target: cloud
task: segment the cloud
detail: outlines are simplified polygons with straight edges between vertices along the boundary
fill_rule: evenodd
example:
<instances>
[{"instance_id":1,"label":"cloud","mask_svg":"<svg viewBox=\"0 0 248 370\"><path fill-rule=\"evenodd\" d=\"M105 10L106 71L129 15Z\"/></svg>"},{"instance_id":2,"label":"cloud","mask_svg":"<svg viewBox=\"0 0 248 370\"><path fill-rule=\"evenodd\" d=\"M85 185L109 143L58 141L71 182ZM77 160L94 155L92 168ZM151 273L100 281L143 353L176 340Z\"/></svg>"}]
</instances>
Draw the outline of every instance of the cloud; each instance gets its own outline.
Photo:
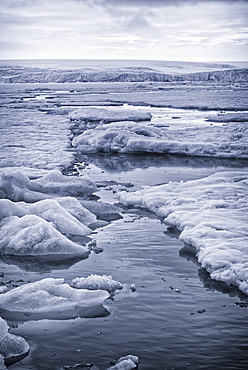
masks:
<instances>
[{"instance_id":1,"label":"cloud","mask_svg":"<svg viewBox=\"0 0 248 370\"><path fill-rule=\"evenodd\" d=\"M192 59L196 55L201 58L209 53L209 58L215 60L215 55L219 55L223 49L223 56L232 54L238 56L238 46L243 57L247 36L248 0L201 0L110 0L1 0L0 5L1 21L1 39L4 43L5 57L11 50L11 55L18 57L25 55L31 58L96 58L101 57L104 50L104 58L153 58L166 59L185 58L185 49ZM29 45L28 53L24 53Z\"/></svg>"}]
</instances>

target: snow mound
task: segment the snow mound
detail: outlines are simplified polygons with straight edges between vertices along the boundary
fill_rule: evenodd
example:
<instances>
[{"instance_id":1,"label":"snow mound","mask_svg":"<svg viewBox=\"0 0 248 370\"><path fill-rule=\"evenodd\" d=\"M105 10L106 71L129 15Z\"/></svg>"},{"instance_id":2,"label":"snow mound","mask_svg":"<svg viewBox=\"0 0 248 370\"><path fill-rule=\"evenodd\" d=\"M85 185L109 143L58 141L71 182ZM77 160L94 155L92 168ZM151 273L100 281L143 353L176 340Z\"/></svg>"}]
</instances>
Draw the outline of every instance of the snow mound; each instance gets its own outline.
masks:
<instances>
[{"instance_id":1,"label":"snow mound","mask_svg":"<svg viewBox=\"0 0 248 370\"><path fill-rule=\"evenodd\" d=\"M22 200L28 202L33 202L48 198L52 194L59 194L65 196L72 195L76 196L79 195L83 196L95 192L97 189L95 183L87 176L79 177L67 176L63 175L59 170L51 170L49 173L39 179L31 180L21 171L17 171L1 175L0 180L0 193L2 193L2 198L7 198L16 201Z\"/></svg>"},{"instance_id":2,"label":"snow mound","mask_svg":"<svg viewBox=\"0 0 248 370\"><path fill-rule=\"evenodd\" d=\"M223 172L201 179L182 183L172 182L161 186L147 187L135 192L123 192L118 196L121 203L150 209L169 226L176 226L181 232L180 239L196 248L198 261L210 274L213 279L237 286L243 292L248 294L248 255L247 244L248 238L247 233L248 189L248 177L247 172Z\"/></svg>"},{"instance_id":3,"label":"snow mound","mask_svg":"<svg viewBox=\"0 0 248 370\"><path fill-rule=\"evenodd\" d=\"M58 198L56 199L59 204L65 209L74 217L85 225L88 226L93 223L96 222L97 219L95 214L91 212L80 203L76 198L72 197L66 197L62 198Z\"/></svg>"},{"instance_id":4,"label":"snow mound","mask_svg":"<svg viewBox=\"0 0 248 370\"><path fill-rule=\"evenodd\" d=\"M80 152L85 153L107 152L128 153L144 152L153 153L167 153L180 154L194 156L203 156L233 158L248 158L248 122L236 123L231 123L222 126L186 127L167 128L163 127L158 128L151 125L125 121L115 123L101 124L94 128L89 129L73 139L72 146L77 148Z\"/></svg>"},{"instance_id":5,"label":"snow mound","mask_svg":"<svg viewBox=\"0 0 248 370\"><path fill-rule=\"evenodd\" d=\"M6 363L9 363L14 362L22 357L24 357L29 351L29 346L25 339L19 336L11 334L8 331L9 328L6 322L0 317L0 369L5 369L5 367L3 359L4 359Z\"/></svg>"},{"instance_id":6,"label":"snow mound","mask_svg":"<svg viewBox=\"0 0 248 370\"><path fill-rule=\"evenodd\" d=\"M82 246L70 240L53 227L50 223L35 215L26 215L20 218L16 216L5 217L0 223L1 240L0 241L0 254L20 256L29 255L27 256L50 255L80 255L85 256L89 254L88 248Z\"/></svg>"},{"instance_id":7,"label":"snow mound","mask_svg":"<svg viewBox=\"0 0 248 370\"><path fill-rule=\"evenodd\" d=\"M151 113L147 112L139 111L118 109L114 110L115 109L107 110L109 109L89 108L79 108L69 114L69 117L72 121L77 120L83 121L98 122L102 121L107 123L107 122L130 121L146 121L146 120L150 121L152 117Z\"/></svg>"},{"instance_id":8,"label":"snow mound","mask_svg":"<svg viewBox=\"0 0 248 370\"><path fill-rule=\"evenodd\" d=\"M110 292L108 293L113 293L117 290L122 290L123 286L120 282L112 280L112 276L101 275L103 276L101 276L92 274L86 278L82 277L80 278L76 278L72 280L72 286L76 288L82 288L92 290L104 290Z\"/></svg>"},{"instance_id":9,"label":"snow mound","mask_svg":"<svg viewBox=\"0 0 248 370\"><path fill-rule=\"evenodd\" d=\"M85 289L75 289L64 282L64 279L46 278L33 283L29 283L16 288L1 295L0 308L3 312L4 317L10 318L13 320L23 320L52 319L66 319L80 317L95 317L105 315L107 314L107 310L103 307L103 303L110 295L105 291L93 291Z\"/></svg>"}]
</instances>

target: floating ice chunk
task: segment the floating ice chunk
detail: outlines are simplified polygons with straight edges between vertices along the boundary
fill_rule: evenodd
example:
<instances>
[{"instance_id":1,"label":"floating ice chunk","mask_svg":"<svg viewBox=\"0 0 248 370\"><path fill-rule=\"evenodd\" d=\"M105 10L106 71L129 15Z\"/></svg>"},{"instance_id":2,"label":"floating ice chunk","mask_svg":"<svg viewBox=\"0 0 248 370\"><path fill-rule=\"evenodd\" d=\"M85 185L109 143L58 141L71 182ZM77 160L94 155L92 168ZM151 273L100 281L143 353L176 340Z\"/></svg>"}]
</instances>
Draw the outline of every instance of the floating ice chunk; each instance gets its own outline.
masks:
<instances>
[{"instance_id":1,"label":"floating ice chunk","mask_svg":"<svg viewBox=\"0 0 248 370\"><path fill-rule=\"evenodd\" d=\"M0 178L0 190L3 193L2 197L17 201L23 200L27 202L33 202L48 198L50 194L71 195L77 196L78 195L86 195L94 192L98 189L95 184L88 176L78 177L62 175L59 170L53 170L44 176L35 180L30 180L25 174L20 171L16 171L11 173L2 174Z\"/></svg>"},{"instance_id":2,"label":"floating ice chunk","mask_svg":"<svg viewBox=\"0 0 248 370\"><path fill-rule=\"evenodd\" d=\"M58 255L62 254L71 255L87 255L89 252L87 248L79 245L71 241L54 228L50 223L35 215L27 215L20 218L16 216L10 216L3 219L0 224L1 237L0 244L0 254L17 255L28 255L32 256L43 255Z\"/></svg>"},{"instance_id":3,"label":"floating ice chunk","mask_svg":"<svg viewBox=\"0 0 248 370\"><path fill-rule=\"evenodd\" d=\"M196 248L198 261L209 271L212 278L221 281L238 286L244 293L248 294L248 268L247 231L248 177L247 172L222 172L202 179L180 183L172 182L161 186L147 187L135 192L122 192L119 197L121 204L130 205L147 208L154 212L169 226L176 226L181 232L180 239Z\"/></svg>"},{"instance_id":4,"label":"floating ice chunk","mask_svg":"<svg viewBox=\"0 0 248 370\"><path fill-rule=\"evenodd\" d=\"M114 205L108 203L96 201L86 200L81 200L80 203L88 210L96 215L98 219L103 220L108 222L116 220L122 218L121 214L120 216L121 209Z\"/></svg>"},{"instance_id":5,"label":"floating ice chunk","mask_svg":"<svg viewBox=\"0 0 248 370\"><path fill-rule=\"evenodd\" d=\"M19 336L15 335L9 333L8 330L9 329L7 324L0 316L0 369L5 369L4 364L3 358L4 358L6 363L10 363L14 362L23 357L29 352L29 346L25 339Z\"/></svg>"},{"instance_id":6,"label":"floating ice chunk","mask_svg":"<svg viewBox=\"0 0 248 370\"><path fill-rule=\"evenodd\" d=\"M111 109L112 110L107 109L91 108L78 108L78 109L70 113L69 116L71 120L97 121L111 122L124 121L140 121L151 120L152 116L150 112L146 112L135 110Z\"/></svg>"},{"instance_id":7,"label":"floating ice chunk","mask_svg":"<svg viewBox=\"0 0 248 370\"><path fill-rule=\"evenodd\" d=\"M82 277L80 278L76 278L72 280L72 286L78 288L82 288L92 290L105 290L109 292L109 293L113 293L117 290L122 290L123 286L120 282L112 280L112 276L101 275L103 276L96 275L92 275L92 274L86 278Z\"/></svg>"},{"instance_id":8,"label":"floating ice chunk","mask_svg":"<svg viewBox=\"0 0 248 370\"><path fill-rule=\"evenodd\" d=\"M52 223L58 231L59 231L63 234L86 235L92 232L88 227L83 224L74 217L63 207L55 200L49 199L37 202L29 207L29 212L42 218L47 221Z\"/></svg>"},{"instance_id":9,"label":"floating ice chunk","mask_svg":"<svg viewBox=\"0 0 248 370\"><path fill-rule=\"evenodd\" d=\"M97 220L96 216L86 208L82 206L82 205L76 198L72 197L65 197L63 198L57 198L58 203L65 209L73 216L85 225L88 226L93 223Z\"/></svg>"},{"instance_id":10,"label":"floating ice chunk","mask_svg":"<svg viewBox=\"0 0 248 370\"><path fill-rule=\"evenodd\" d=\"M129 370L136 369L138 366L138 357L133 355L128 355L123 357L122 357L116 362L117 363L106 370Z\"/></svg>"},{"instance_id":11,"label":"floating ice chunk","mask_svg":"<svg viewBox=\"0 0 248 370\"><path fill-rule=\"evenodd\" d=\"M22 318L24 320L41 319L45 318L54 319L64 319L80 317L95 317L108 314L106 310L103 306L103 302L110 296L106 291L92 291L84 289L75 289L64 282L64 279L46 278L33 283L29 283L16 288L1 295L0 305L0 309L4 310L4 316L15 320Z\"/></svg>"},{"instance_id":12,"label":"floating ice chunk","mask_svg":"<svg viewBox=\"0 0 248 370\"><path fill-rule=\"evenodd\" d=\"M190 127L159 128L149 125L132 122L114 122L112 123L99 125L93 129L86 130L80 135L73 139L72 145L84 153L108 152L131 153L139 152L158 153L173 153L194 156L205 156L231 158L248 158L248 122L236 123L230 123L224 126Z\"/></svg>"},{"instance_id":13,"label":"floating ice chunk","mask_svg":"<svg viewBox=\"0 0 248 370\"><path fill-rule=\"evenodd\" d=\"M40 191L46 193L51 194L74 195L74 196L79 195L91 194L97 190L95 183L87 176L78 177L72 176L67 176L63 175L59 170L53 170L41 178L32 181L33 185L37 187Z\"/></svg>"},{"instance_id":14,"label":"floating ice chunk","mask_svg":"<svg viewBox=\"0 0 248 370\"><path fill-rule=\"evenodd\" d=\"M214 115L210 115L206 117L207 119L208 120L214 122L248 122L248 113L241 112L243 113L225 113Z\"/></svg>"}]
</instances>

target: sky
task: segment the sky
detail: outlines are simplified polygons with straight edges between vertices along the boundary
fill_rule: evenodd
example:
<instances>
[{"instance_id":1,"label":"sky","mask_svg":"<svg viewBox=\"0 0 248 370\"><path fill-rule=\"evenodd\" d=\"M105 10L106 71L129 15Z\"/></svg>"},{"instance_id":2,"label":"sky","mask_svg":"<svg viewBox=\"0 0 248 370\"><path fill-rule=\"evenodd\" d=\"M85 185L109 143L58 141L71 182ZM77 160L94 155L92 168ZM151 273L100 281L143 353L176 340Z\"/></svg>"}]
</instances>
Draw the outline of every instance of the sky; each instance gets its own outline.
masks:
<instances>
[{"instance_id":1,"label":"sky","mask_svg":"<svg viewBox=\"0 0 248 370\"><path fill-rule=\"evenodd\" d=\"M248 61L248 0L76 0L0 0L0 59L113 59L191 61Z\"/></svg>"}]
</instances>

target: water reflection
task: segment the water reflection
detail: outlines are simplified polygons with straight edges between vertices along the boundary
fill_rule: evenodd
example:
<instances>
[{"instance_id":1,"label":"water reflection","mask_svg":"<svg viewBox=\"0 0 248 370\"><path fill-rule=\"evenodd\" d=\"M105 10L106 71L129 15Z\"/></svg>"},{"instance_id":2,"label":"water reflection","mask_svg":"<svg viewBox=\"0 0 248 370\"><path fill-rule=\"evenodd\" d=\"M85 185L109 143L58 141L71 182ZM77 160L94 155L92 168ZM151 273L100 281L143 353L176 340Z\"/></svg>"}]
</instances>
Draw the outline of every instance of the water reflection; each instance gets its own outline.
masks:
<instances>
[{"instance_id":1,"label":"water reflection","mask_svg":"<svg viewBox=\"0 0 248 370\"><path fill-rule=\"evenodd\" d=\"M82 256L74 255L62 255L40 256L1 256L0 261L4 262L5 264L18 266L21 269L25 271L45 273L43 272L50 272L53 270L68 269L75 264L80 261L88 258L89 254L86 254Z\"/></svg>"},{"instance_id":2,"label":"water reflection","mask_svg":"<svg viewBox=\"0 0 248 370\"><path fill-rule=\"evenodd\" d=\"M95 154L88 156L77 152L76 156L76 165L83 167L91 163L100 168L109 172L117 172L130 171L138 168L140 169L144 169L152 167L189 167L197 169L198 168L209 168L226 167L235 169L248 167L248 160L244 159L227 159L217 158L199 157L195 157L172 155L148 154L147 153L131 154Z\"/></svg>"}]
</instances>

